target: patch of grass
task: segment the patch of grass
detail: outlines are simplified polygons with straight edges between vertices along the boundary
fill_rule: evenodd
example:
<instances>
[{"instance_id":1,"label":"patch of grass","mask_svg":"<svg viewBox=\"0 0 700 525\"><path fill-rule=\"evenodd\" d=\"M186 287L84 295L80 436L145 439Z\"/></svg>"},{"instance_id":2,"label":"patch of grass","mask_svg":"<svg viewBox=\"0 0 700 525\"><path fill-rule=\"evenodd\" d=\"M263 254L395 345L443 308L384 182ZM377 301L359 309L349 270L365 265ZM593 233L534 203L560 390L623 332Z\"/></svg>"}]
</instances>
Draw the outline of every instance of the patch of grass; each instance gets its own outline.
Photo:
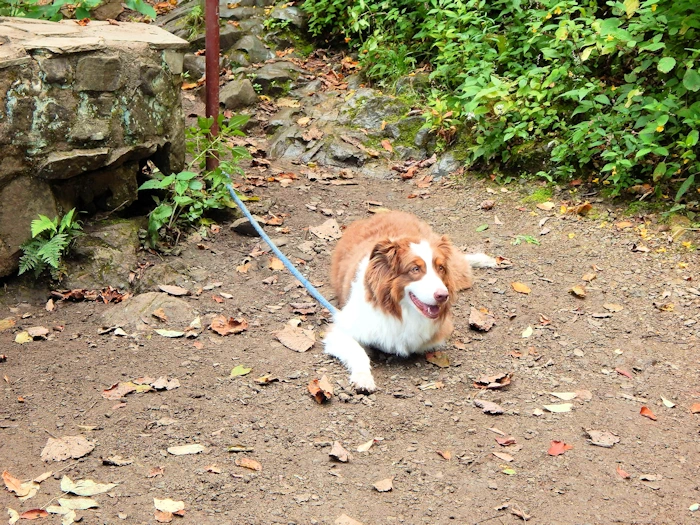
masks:
<instances>
[{"instance_id":1,"label":"patch of grass","mask_svg":"<svg viewBox=\"0 0 700 525\"><path fill-rule=\"evenodd\" d=\"M519 245L523 242L534 245L538 246L541 244L534 236L530 235L516 235L514 240L510 243L515 246Z\"/></svg>"},{"instance_id":2,"label":"patch of grass","mask_svg":"<svg viewBox=\"0 0 700 525\"><path fill-rule=\"evenodd\" d=\"M551 188L547 187L543 187L537 189L529 195L523 198L522 201L524 203L541 203L546 202L551 200L553 196L553 192Z\"/></svg>"}]
</instances>

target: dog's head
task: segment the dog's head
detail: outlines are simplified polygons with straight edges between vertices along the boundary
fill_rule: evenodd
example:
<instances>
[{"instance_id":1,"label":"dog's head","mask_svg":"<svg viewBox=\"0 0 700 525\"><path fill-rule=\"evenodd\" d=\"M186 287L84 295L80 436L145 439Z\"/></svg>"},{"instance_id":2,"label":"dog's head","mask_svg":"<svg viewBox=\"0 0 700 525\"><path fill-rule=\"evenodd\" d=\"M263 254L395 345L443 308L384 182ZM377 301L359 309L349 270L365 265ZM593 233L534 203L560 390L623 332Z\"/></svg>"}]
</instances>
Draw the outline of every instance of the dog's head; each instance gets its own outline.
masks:
<instances>
[{"instance_id":1,"label":"dog's head","mask_svg":"<svg viewBox=\"0 0 700 525\"><path fill-rule=\"evenodd\" d=\"M450 269L453 246L447 237L443 236L430 241L426 240L401 238L397 240L387 239L376 244L371 253L368 267L365 276L365 283L368 299L384 311L400 319L402 318L402 306L415 309L428 319L441 319L447 314L455 289Z\"/></svg>"}]
</instances>

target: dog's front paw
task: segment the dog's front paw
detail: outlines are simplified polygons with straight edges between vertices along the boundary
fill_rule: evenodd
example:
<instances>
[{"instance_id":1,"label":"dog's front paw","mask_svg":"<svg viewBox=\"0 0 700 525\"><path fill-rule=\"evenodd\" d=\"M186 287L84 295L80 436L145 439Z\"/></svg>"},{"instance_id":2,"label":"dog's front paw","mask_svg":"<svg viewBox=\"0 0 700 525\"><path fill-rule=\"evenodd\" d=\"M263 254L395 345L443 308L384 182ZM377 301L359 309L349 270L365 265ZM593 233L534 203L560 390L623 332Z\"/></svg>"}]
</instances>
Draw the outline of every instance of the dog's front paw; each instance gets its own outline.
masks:
<instances>
[{"instance_id":1,"label":"dog's front paw","mask_svg":"<svg viewBox=\"0 0 700 525\"><path fill-rule=\"evenodd\" d=\"M371 372L359 372L355 373L350 376L350 380L353 384L356 391L360 393L371 393L376 391L376 386Z\"/></svg>"}]
</instances>

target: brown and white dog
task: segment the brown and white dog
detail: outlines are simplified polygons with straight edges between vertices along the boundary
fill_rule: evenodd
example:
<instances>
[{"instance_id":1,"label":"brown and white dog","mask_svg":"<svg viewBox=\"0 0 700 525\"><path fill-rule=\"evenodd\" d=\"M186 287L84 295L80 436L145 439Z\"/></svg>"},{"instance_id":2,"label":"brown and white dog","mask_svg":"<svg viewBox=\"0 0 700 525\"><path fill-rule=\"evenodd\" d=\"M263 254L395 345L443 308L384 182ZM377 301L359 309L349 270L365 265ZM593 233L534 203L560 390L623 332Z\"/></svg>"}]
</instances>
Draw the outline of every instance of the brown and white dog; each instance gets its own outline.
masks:
<instances>
[{"instance_id":1,"label":"brown and white dog","mask_svg":"<svg viewBox=\"0 0 700 525\"><path fill-rule=\"evenodd\" d=\"M341 309L334 316L333 327L324 340L325 352L338 358L349 369L351 381L358 390L368 392L376 390L368 356L363 347L374 347L384 352L405 357L411 354L422 354L442 344L450 335L453 329L450 307L457 291L472 286L472 267L495 267L496 261L483 253L465 254L458 250L447 237L436 234L428 225L409 213L393 211L374 215L370 218L355 222L347 228L332 255L331 281Z\"/></svg>"}]
</instances>

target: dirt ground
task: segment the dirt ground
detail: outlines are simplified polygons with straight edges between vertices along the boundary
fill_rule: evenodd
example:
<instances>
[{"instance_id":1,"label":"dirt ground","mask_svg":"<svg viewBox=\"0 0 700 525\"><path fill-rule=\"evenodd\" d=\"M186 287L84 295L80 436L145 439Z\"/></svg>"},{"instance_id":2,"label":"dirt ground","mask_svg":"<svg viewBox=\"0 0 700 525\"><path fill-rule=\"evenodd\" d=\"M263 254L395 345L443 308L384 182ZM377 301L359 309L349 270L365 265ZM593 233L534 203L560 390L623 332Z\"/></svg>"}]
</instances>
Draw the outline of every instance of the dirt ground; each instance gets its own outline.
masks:
<instances>
[{"instance_id":1,"label":"dirt ground","mask_svg":"<svg viewBox=\"0 0 700 525\"><path fill-rule=\"evenodd\" d=\"M153 497L184 501L186 513L173 524L334 524L344 514L364 524L519 523L523 517L540 524L695 524L700 514L688 509L700 500L700 414L691 414L691 405L700 401L698 256L686 242L699 243L692 231L672 243L658 216L628 215L594 196L590 217L560 213L561 201L581 202L580 193L564 189L552 196L556 206L547 212L522 199L539 187L510 185L503 188L476 177L461 183L432 182L427 198L406 198L416 190L411 182L356 179L358 185L324 185L301 178L286 188L273 181L253 193L274 203L270 211L285 222L266 230L287 242L283 248L329 299L328 272L332 243L316 239L307 229L334 217L341 226L368 215L368 201L415 213L462 246L478 246L513 263L506 269L477 270L474 289L461 293L455 311L457 330L445 349L451 365L441 369L422 357L406 360L374 356L374 373L380 390L371 396L355 395L340 364L324 355L320 343L304 354L283 347L272 334L297 315L288 304L310 300L286 270L268 269L268 254L253 256L260 240L235 234L226 224L206 238L185 240L180 258L192 271L185 302L206 322L215 314L247 319L248 330L224 337L205 329L196 339L162 337L150 330L134 337L100 333L103 312L119 306L94 302L58 302L53 312L46 311L47 290L29 290L11 279L0 293L0 318L12 318L17 325L0 333L2 389L0 467L23 481L53 470L35 497L24 502L3 489L0 505L20 511L56 504L61 476L119 485L96 498L100 508L77 512L86 524L155 524ZM96 446L88 456L55 463L43 463L40 455L49 438L83 435ZM178 389L129 394L121 400L104 399L102 392L114 384L144 376L178 378ZM306 389L309 381L328 375L336 393L330 403L317 404ZM471 306L492 312L496 325L487 332L470 330L468 320ZM512 373L511 385L493 391L474 388L477 377ZM51 329L49 339L15 344L16 334L33 325ZM592 445L585 430L609 431L620 439L610 449ZM320 308L301 319L321 339L328 317ZM576 393L570 412L551 413L543 407L566 402L550 393ZM206 447L201 454L176 456L167 452L168 447L197 443ZM475 399L500 403L505 413L490 416L472 404ZM347 464L328 457L335 440L352 454ZM118 455L133 462L123 466L105 466L102 459ZM553 440L573 446L560 455L548 455ZM230 371L239 364L253 369L247 375L230 378ZM393 491L379 492L372 485L393 478ZM253 458L262 468L258 472L235 464ZM267 373L280 379L265 386L254 381ZM517 235L532 235L541 245L515 241ZM574 285L585 285L585 299L569 293ZM311 239L316 247L311 256L298 247ZM528 295L514 291L516 281L532 289ZM492 210L481 209L483 200L495 200ZM373 440L373 447L362 453L356 448ZM645 405L658 420L639 414ZM228 452L235 445L251 448L246 452ZM60 523L53 514L38 522ZM159 262L158 256L144 254L144 260ZM250 261L247 274L236 268ZM271 166L273 172L296 168ZM515 444L501 446L504 436Z\"/></svg>"}]
</instances>

